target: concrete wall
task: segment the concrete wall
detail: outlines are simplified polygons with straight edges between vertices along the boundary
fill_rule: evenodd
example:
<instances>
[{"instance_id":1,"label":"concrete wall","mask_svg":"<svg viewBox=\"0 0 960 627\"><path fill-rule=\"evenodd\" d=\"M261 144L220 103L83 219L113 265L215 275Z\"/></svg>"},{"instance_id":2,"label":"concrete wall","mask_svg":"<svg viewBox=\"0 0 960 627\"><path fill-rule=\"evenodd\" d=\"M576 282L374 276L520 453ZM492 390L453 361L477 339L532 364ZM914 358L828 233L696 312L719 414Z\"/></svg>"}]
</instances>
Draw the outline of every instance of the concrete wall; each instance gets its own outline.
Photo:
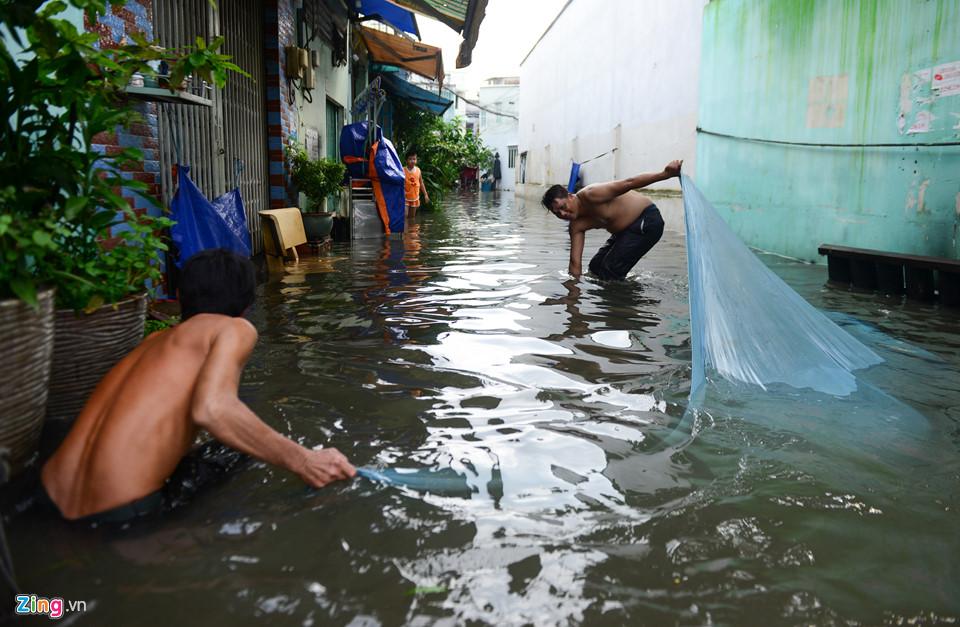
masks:
<instances>
[{"instance_id":1,"label":"concrete wall","mask_svg":"<svg viewBox=\"0 0 960 627\"><path fill-rule=\"evenodd\" d=\"M955 0L786 0L713 0L705 8L701 76L700 124L705 131L750 138L808 143L869 145L865 147L818 147L760 143L703 134L698 139L697 182L742 239L753 246L798 258L823 261L815 250L821 242L960 259L960 146L918 146L960 141L960 4Z\"/></svg>"},{"instance_id":2,"label":"concrete wall","mask_svg":"<svg viewBox=\"0 0 960 627\"><path fill-rule=\"evenodd\" d=\"M349 63L334 67L331 62L331 48L318 39L310 43L309 48L318 52L320 65L314 69L316 78L316 87L310 91L309 101L303 90L295 90L293 111L294 115L293 127L296 136L301 143L306 143L308 138L319 143L319 158L327 158L327 143L331 135L338 144L341 127L328 129L326 116L327 98L342 109L342 121L348 124L351 104ZM298 206L307 207L306 196L299 192ZM342 207L328 207L327 211L336 211Z\"/></svg>"},{"instance_id":3,"label":"concrete wall","mask_svg":"<svg viewBox=\"0 0 960 627\"><path fill-rule=\"evenodd\" d=\"M583 170L586 183L625 177L636 173L659 170L673 158L685 159L685 172L696 173L695 151L702 12L705 0L674 0L669 2L625 0L572 0L521 64L520 151L527 151L525 194L538 195L544 184L567 183L571 160L583 161L606 152L604 156L585 165ZM658 184L660 188L678 189L677 179Z\"/></svg>"},{"instance_id":4,"label":"concrete wall","mask_svg":"<svg viewBox=\"0 0 960 627\"><path fill-rule=\"evenodd\" d=\"M480 87L478 104L491 111L480 110L480 136L483 143L500 156L502 177L500 183L500 189L510 191L515 189L515 168L509 168L509 146L518 146L518 121L514 118L506 115L517 116L519 112L520 89L519 85L490 85ZM507 114L500 116L490 111Z\"/></svg>"}]
</instances>

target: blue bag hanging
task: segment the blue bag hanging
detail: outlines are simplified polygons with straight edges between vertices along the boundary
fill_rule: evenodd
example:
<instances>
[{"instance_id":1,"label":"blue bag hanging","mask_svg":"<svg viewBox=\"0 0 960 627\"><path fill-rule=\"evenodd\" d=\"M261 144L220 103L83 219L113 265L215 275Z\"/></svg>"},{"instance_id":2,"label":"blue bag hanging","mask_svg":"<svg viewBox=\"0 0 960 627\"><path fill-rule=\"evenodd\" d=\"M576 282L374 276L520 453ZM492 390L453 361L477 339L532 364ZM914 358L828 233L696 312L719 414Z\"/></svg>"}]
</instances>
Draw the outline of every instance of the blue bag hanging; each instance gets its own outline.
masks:
<instances>
[{"instance_id":1,"label":"blue bag hanging","mask_svg":"<svg viewBox=\"0 0 960 627\"><path fill-rule=\"evenodd\" d=\"M239 189L236 188L209 202L189 177L189 166L177 165L178 189L171 203L172 218L177 222L171 228L172 239L178 250L176 265L180 268L193 255L203 250L217 248L224 248L248 257L251 253L250 235L246 223L245 212Z\"/></svg>"},{"instance_id":2,"label":"blue bag hanging","mask_svg":"<svg viewBox=\"0 0 960 627\"><path fill-rule=\"evenodd\" d=\"M567 189L568 193L576 193L576 186L579 176L581 165L580 163L573 162L571 165L571 171Z\"/></svg>"}]
</instances>

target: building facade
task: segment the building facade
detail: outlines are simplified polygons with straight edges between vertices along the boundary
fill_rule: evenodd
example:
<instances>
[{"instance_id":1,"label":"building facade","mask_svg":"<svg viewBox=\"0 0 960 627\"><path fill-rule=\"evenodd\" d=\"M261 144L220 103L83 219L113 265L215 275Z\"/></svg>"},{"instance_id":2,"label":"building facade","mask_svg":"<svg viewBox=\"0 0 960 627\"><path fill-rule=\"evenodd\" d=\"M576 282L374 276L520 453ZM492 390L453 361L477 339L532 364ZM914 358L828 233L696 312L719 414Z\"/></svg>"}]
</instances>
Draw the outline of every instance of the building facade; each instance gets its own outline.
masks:
<instances>
[{"instance_id":1,"label":"building facade","mask_svg":"<svg viewBox=\"0 0 960 627\"><path fill-rule=\"evenodd\" d=\"M499 156L501 165L501 178L499 184L499 190L514 191L516 183L516 167L518 156L520 82L518 77L497 77L488 79L478 90L479 134L483 143Z\"/></svg>"},{"instance_id":2,"label":"building facade","mask_svg":"<svg viewBox=\"0 0 960 627\"><path fill-rule=\"evenodd\" d=\"M582 170L585 184L661 169L671 159L684 159L686 173L696 172L696 131L703 0L656 2L570 0L521 64L520 79L523 91L519 114L520 192L537 197L547 185L568 182L571 161L585 163ZM678 189L675 179L656 186Z\"/></svg>"}]
</instances>

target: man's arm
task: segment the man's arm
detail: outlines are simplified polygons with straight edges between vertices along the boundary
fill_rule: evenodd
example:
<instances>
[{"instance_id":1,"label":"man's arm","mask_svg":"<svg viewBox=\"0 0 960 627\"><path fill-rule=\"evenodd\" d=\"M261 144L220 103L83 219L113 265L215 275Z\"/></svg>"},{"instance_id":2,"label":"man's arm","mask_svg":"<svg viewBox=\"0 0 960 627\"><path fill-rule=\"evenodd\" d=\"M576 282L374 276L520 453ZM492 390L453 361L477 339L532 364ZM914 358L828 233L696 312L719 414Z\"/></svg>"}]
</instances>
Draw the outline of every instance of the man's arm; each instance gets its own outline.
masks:
<instances>
[{"instance_id":1,"label":"man's arm","mask_svg":"<svg viewBox=\"0 0 960 627\"><path fill-rule=\"evenodd\" d=\"M418 173L420 180L420 189L424 197L426 203L430 204L429 194L428 196L426 185L422 175L422 169Z\"/></svg>"},{"instance_id":2,"label":"man's arm","mask_svg":"<svg viewBox=\"0 0 960 627\"><path fill-rule=\"evenodd\" d=\"M571 243L570 250L570 259L568 269L569 274L578 279L581 275L582 256L585 238L584 231L580 230L574 230L571 223L569 234Z\"/></svg>"},{"instance_id":3,"label":"man's arm","mask_svg":"<svg viewBox=\"0 0 960 627\"><path fill-rule=\"evenodd\" d=\"M249 323L241 319L234 319L216 337L199 376L192 404L192 417L197 426L206 430L223 444L273 465L287 469L299 475L304 482L315 487L321 487L333 481L353 477L357 471L337 449L309 450L283 436L264 423L238 397L239 380L244 366L256 343L257 333Z\"/></svg>"},{"instance_id":4,"label":"man's arm","mask_svg":"<svg viewBox=\"0 0 960 627\"><path fill-rule=\"evenodd\" d=\"M579 192L589 203L605 203L633 189L640 189L659 181L665 180L679 175L683 160L676 160L669 163L661 172L640 174L626 179L605 183L589 185Z\"/></svg>"}]
</instances>

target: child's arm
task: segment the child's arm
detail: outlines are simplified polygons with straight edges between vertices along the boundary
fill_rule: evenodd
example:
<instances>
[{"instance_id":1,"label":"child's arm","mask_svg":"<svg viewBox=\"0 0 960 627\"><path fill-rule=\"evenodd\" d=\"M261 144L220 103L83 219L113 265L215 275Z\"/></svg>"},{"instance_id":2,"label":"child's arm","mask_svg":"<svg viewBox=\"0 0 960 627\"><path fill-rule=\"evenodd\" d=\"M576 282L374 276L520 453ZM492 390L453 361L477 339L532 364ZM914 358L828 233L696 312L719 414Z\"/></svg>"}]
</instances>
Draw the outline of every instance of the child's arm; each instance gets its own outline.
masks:
<instances>
[{"instance_id":1,"label":"child's arm","mask_svg":"<svg viewBox=\"0 0 960 627\"><path fill-rule=\"evenodd\" d=\"M426 203L430 204L429 194L428 196L426 185L422 175L422 170L418 173L420 180L420 188L425 199Z\"/></svg>"}]
</instances>

